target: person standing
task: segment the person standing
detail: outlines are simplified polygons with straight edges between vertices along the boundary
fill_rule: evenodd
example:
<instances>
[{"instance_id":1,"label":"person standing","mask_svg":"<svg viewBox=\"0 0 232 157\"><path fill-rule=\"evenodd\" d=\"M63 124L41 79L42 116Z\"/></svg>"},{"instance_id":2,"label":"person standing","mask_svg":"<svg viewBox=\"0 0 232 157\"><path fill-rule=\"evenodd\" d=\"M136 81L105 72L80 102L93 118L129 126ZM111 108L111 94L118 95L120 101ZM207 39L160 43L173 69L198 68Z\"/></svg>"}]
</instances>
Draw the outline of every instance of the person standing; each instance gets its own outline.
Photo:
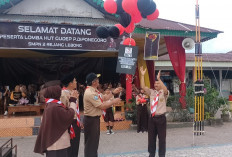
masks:
<instances>
[{"instance_id":1,"label":"person standing","mask_svg":"<svg viewBox=\"0 0 232 157\"><path fill-rule=\"evenodd\" d=\"M111 106L110 108L106 109L106 115L104 117L104 121L106 122L107 134L107 135L114 134L113 128L114 124L114 118L113 109ZM111 90L110 89L106 89L105 91L105 95L106 95L110 94ZM114 98L114 97L113 95L111 99L110 97L110 100Z\"/></svg>"},{"instance_id":2,"label":"person standing","mask_svg":"<svg viewBox=\"0 0 232 157\"><path fill-rule=\"evenodd\" d=\"M121 100L118 98L114 98L116 99L109 100L112 96L112 94L107 95L103 97L101 93L97 90L98 84L99 86L99 81L98 77L100 77L101 76L94 74L96 73L89 73L86 77L87 88L84 94L84 100L83 98L84 104L84 146L85 144L84 152L84 156L87 157L97 157L98 155L98 150L100 134L100 116L105 113L105 109L109 108L110 107L114 104L120 103ZM115 93L121 92L120 91L120 89L115 89Z\"/></svg>"},{"instance_id":3,"label":"person standing","mask_svg":"<svg viewBox=\"0 0 232 157\"><path fill-rule=\"evenodd\" d=\"M52 81L45 83L44 87L45 89L44 95L46 104L46 106L43 114L42 121L36 141L34 149L34 152L37 153L41 154L46 153L46 157L69 157L70 137L69 132L68 134L68 129L72 123L74 117L75 111L76 101L75 94L71 94L70 99L69 97L70 108L66 107L63 103L59 101L61 94L61 90L60 81L56 80L58 81Z\"/></svg>"},{"instance_id":4,"label":"person standing","mask_svg":"<svg viewBox=\"0 0 232 157\"><path fill-rule=\"evenodd\" d=\"M73 93L73 95L75 95L76 100L77 98L75 109L75 115L71 126L69 130L70 134L70 141L71 145L69 153L70 153L69 157L78 157L79 148L81 127L83 127L83 126L80 120L79 103L79 99L78 101L79 95L79 94L77 90L76 91L77 86L77 82L75 77L73 74L69 74L62 78L61 81L63 85L63 87L60 100L66 107L70 107L70 104L69 99Z\"/></svg>"},{"instance_id":5,"label":"person standing","mask_svg":"<svg viewBox=\"0 0 232 157\"><path fill-rule=\"evenodd\" d=\"M141 132L148 131L148 119L147 102L148 96L144 94L144 90L142 89L140 89L140 93L136 96L137 112L137 130L138 134L141 130Z\"/></svg>"},{"instance_id":6,"label":"person standing","mask_svg":"<svg viewBox=\"0 0 232 157\"><path fill-rule=\"evenodd\" d=\"M146 72L146 68L144 71L143 69L143 65L140 69L141 76L140 83L141 87L145 92L146 94L150 96L150 112L148 126L148 147L149 157L155 157L156 149L156 139L158 134L159 142L159 157L165 157L166 151L166 124L167 126L166 119L166 115L165 117L167 99L169 95L169 91L161 80L160 77L160 70L157 76L157 80L154 85L155 89L150 89L146 87L145 86L144 76Z\"/></svg>"}]
</instances>

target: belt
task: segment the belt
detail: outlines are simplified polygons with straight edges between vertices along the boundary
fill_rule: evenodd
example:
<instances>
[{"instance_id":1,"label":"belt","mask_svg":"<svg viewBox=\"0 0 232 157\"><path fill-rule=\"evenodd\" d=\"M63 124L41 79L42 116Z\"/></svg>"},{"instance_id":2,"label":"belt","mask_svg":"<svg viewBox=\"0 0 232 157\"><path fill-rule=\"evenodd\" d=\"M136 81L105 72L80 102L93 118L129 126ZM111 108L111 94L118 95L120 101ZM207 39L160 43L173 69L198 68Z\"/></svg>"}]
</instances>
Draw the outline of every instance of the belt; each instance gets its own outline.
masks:
<instances>
[{"instance_id":1,"label":"belt","mask_svg":"<svg viewBox=\"0 0 232 157\"><path fill-rule=\"evenodd\" d=\"M85 115L84 117L91 118L100 118L102 116L89 116Z\"/></svg>"},{"instance_id":2,"label":"belt","mask_svg":"<svg viewBox=\"0 0 232 157\"><path fill-rule=\"evenodd\" d=\"M160 115L156 115L152 118L157 118L164 117L165 115L166 114L162 114ZM152 115L150 116L152 117Z\"/></svg>"}]
</instances>

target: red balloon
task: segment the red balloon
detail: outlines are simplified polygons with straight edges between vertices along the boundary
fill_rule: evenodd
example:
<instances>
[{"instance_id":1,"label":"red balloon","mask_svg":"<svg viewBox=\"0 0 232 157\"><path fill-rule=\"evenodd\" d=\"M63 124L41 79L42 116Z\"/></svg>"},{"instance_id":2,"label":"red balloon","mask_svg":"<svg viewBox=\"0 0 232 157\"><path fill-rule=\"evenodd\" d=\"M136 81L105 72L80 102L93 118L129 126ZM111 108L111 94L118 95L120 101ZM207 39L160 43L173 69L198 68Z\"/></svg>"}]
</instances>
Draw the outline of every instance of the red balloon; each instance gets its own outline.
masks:
<instances>
[{"instance_id":1,"label":"red balloon","mask_svg":"<svg viewBox=\"0 0 232 157\"><path fill-rule=\"evenodd\" d=\"M133 21L131 19L131 23L125 28L125 32L128 33L128 34L133 32L135 28L135 25Z\"/></svg>"},{"instance_id":2,"label":"red balloon","mask_svg":"<svg viewBox=\"0 0 232 157\"><path fill-rule=\"evenodd\" d=\"M106 0L104 3L104 7L105 11L111 14L115 14L117 10L117 3L113 0Z\"/></svg>"},{"instance_id":3,"label":"red balloon","mask_svg":"<svg viewBox=\"0 0 232 157\"><path fill-rule=\"evenodd\" d=\"M133 14L133 11L134 13L136 9L138 9L137 5L137 1L139 0L123 0L122 2L122 6L123 10L129 14Z\"/></svg>"},{"instance_id":4,"label":"red balloon","mask_svg":"<svg viewBox=\"0 0 232 157\"><path fill-rule=\"evenodd\" d=\"M120 24L115 24L115 26L119 29L120 33L121 36L124 32L125 28Z\"/></svg>"},{"instance_id":5,"label":"red balloon","mask_svg":"<svg viewBox=\"0 0 232 157\"><path fill-rule=\"evenodd\" d=\"M150 15L147 16L147 19L152 21L158 18L159 14L159 10L157 9L156 8L155 12Z\"/></svg>"},{"instance_id":6,"label":"red balloon","mask_svg":"<svg viewBox=\"0 0 232 157\"><path fill-rule=\"evenodd\" d=\"M126 38L123 43L123 45L127 45L136 46L136 43L134 39L132 38Z\"/></svg>"},{"instance_id":7,"label":"red balloon","mask_svg":"<svg viewBox=\"0 0 232 157\"><path fill-rule=\"evenodd\" d=\"M131 16L133 21L135 22L133 23L139 23L142 19L142 17L140 11L137 12L136 10L136 13Z\"/></svg>"}]
</instances>

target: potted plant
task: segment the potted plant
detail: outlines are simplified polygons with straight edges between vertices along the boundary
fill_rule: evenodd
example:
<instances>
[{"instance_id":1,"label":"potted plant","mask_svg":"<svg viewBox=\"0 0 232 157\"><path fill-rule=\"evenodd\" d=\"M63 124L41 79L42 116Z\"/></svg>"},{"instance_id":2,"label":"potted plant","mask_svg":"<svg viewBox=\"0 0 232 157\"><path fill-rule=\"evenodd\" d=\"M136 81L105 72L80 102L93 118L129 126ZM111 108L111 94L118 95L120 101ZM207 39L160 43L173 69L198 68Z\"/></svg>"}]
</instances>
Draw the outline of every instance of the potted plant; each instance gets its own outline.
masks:
<instances>
[{"instance_id":1,"label":"potted plant","mask_svg":"<svg viewBox=\"0 0 232 157\"><path fill-rule=\"evenodd\" d=\"M137 113L136 102L136 98L134 97L131 97L133 98L128 100L128 103L125 104L125 118L128 120L132 120L132 124L137 124Z\"/></svg>"},{"instance_id":2,"label":"potted plant","mask_svg":"<svg viewBox=\"0 0 232 157\"><path fill-rule=\"evenodd\" d=\"M229 114L230 110L228 106L228 104L227 106L226 104L222 106L221 110L222 112L221 117L223 120L223 122L228 122L229 120Z\"/></svg>"}]
</instances>

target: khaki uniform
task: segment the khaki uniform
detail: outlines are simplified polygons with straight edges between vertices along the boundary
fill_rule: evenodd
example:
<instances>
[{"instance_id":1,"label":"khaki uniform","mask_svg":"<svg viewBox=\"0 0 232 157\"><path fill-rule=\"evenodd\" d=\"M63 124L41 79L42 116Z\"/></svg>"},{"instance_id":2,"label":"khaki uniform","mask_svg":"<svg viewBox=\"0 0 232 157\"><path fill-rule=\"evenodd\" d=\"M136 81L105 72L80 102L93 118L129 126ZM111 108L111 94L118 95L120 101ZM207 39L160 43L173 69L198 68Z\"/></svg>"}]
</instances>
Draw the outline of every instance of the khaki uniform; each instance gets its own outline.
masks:
<instances>
[{"instance_id":1,"label":"khaki uniform","mask_svg":"<svg viewBox=\"0 0 232 157\"><path fill-rule=\"evenodd\" d=\"M75 136L73 139L70 139L70 135L68 133L70 141L71 147L69 149L69 157L78 157L79 147L80 139L81 133L80 135L81 129L77 124L77 116L76 111L77 107L77 103L76 103L71 102L70 104L69 100L71 96L71 92L69 90L65 89L66 90L62 90L60 101L66 106L70 108L73 108L75 112L74 117L74 119L72 123L72 126L74 130ZM78 103L78 100L77 101Z\"/></svg>"},{"instance_id":2,"label":"khaki uniform","mask_svg":"<svg viewBox=\"0 0 232 157\"><path fill-rule=\"evenodd\" d=\"M145 90L146 94L150 96L150 104L151 104L158 93L159 93L158 106L157 104L156 114L154 115L161 115L166 113L166 107L167 99L169 95L169 94L169 90L167 95L165 95L163 90L158 91L156 90L150 89L146 87L145 86L144 92ZM149 107L148 110L150 114L150 106L147 107Z\"/></svg>"},{"instance_id":3,"label":"khaki uniform","mask_svg":"<svg viewBox=\"0 0 232 157\"><path fill-rule=\"evenodd\" d=\"M99 97L98 90L90 86L88 86L84 94L84 99L83 97L84 105L84 115L93 117L97 116L101 116L102 114L102 110L99 108L98 107L103 104L102 103L101 99Z\"/></svg>"},{"instance_id":4,"label":"khaki uniform","mask_svg":"<svg viewBox=\"0 0 232 157\"><path fill-rule=\"evenodd\" d=\"M149 105L149 113L148 132L148 147L149 157L155 157L156 149L156 140L158 135L159 141L159 153L158 151L159 157L165 157L166 151L166 117L165 115L166 111L166 107L167 99L169 95L169 90L167 95L165 95L163 90L158 91L156 90L150 89L146 87L145 86L144 92L145 90L146 94L150 96L150 106L158 93L159 95L159 96L157 108L155 114L152 118Z\"/></svg>"},{"instance_id":5,"label":"khaki uniform","mask_svg":"<svg viewBox=\"0 0 232 157\"><path fill-rule=\"evenodd\" d=\"M88 86L84 94L83 103L84 101L84 129L85 127L84 136L84 142L85 146L84 151L84 156L87 157L97 157L98 155L98 150L100 135L100 117L102 114L102 110L98 107L103 104L101 98L99 98L99 94L100 92L96 89L90 86ZM103 96L100 93L101 97Z\"/></svg>"},{"instance_id":6,"label":"khaki uniform","mask_svg":"<svg viewBox=\"0 0 232 157\"><path fill-rule=\"evenodd\" d=\"M70 104L69 99L71 96L71 92L68 90L62 90L60 101L66 106L70 108L71 107ZM77 105L77 104L72 103L72 107L74 107L74 111L76 111ZM75 119L77 119L77 115L75 113L74 118ZM78 100L77 101L78 103Z\"/></svg>"}]
</instances>

